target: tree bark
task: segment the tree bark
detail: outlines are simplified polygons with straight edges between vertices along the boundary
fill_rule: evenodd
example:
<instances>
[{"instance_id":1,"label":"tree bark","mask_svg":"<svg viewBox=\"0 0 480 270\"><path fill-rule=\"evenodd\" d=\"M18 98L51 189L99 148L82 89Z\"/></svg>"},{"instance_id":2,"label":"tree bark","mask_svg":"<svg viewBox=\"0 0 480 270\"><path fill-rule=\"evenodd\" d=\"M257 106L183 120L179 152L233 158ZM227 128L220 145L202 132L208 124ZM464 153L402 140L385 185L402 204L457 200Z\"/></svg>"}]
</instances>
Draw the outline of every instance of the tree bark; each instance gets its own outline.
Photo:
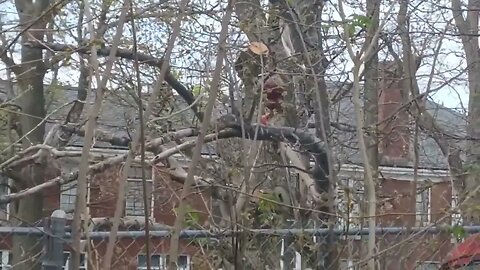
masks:
<instances>
[{"instance_id":1,"label":"tree bark","mask_svg":"<svg viewBox=\"0 0 480 270\"><path fill-rule=\"evenodd\" d=\"M480 0L469 0L467 6L466 19L462 10L463 6L460 0L452 0L452 11L456 26L460 35L466 57L469 94L467 136L471 138L480 138L480 63L478 31ZM480 224L480 211L478 207L480 203L480 141L476 140L467 140L466 157L466 166L465 189L470 194L459 194L463 197L467 196L468 198L461 207L464 220L466 224Z\"/></svg>"},{"instance_id":2,"label":"tree bark","mask_svg":"<svg viewBox=\"0 0 480 270\"><path fill-rule=\"evenodd\" d=\"M366 5L367 11L366 15L370 20L370 28L368 26L366 38L364 45L364 51L366 51L368 47L373 46L372 55L365 61L365 76L364 93L365 97L364 110L364 126L366 130L365 135L365 146L368 159L365 166L370 166L372 174L372 181L376 184L378 184L378 168L379 164L378 143L378 130L377 126L378 120L378 99L379 95L378 86L378 57L377 53L378 49L378 40L373 37L378 30L379 24L380 0L368 0ZM369 268L373 270L374 268L375 261L371 260L369 263ZM366 198L377 196L375 194L366 194ZM371 192L375 193L373 189L365 188L366 192ZM365 180L369 176L365 174ZM372 252L374 250L368 250L368 252ZM370 207L376 207L376 205Z\"/></svg>"},{"instance_id":3,"label":"tree bark","mask_svg":"<svg viewBox=\"0 0 480 270\"><path fill-rule=\"evenodd\" d=\"M19 84L21 93L18 93L18 101L22 109L22 114L20 118L22 133L27 134L22 142L23 148L43 142L45 129L44 125L41 121L46 116L43 81L45 74L45 69L43 59L42 50L40 49L22 46L21 51L21 71L17 77ZM22 34L21 41L22 45L32 39L43 40L47 19L42 13L48 9L50 1L46 0L40 0L33 2L26 0L18 0L15 2L20 21L20 25L25 28L30 23L38 19L30 28ZM40 269L41 265L39 258L41 258L43 248L39 238L31 236L15 236L13 239L13 269ZM18 223L24 226L33 226L43 219L43 197L41 191L18 201L15 207L13 216L17 219ZM33 164L23 170L23 178L21 183L16 183L18 187L25 188L41 184L44 180L45 175L43 166L40 164Z\"/></svg>"}]
</instances>

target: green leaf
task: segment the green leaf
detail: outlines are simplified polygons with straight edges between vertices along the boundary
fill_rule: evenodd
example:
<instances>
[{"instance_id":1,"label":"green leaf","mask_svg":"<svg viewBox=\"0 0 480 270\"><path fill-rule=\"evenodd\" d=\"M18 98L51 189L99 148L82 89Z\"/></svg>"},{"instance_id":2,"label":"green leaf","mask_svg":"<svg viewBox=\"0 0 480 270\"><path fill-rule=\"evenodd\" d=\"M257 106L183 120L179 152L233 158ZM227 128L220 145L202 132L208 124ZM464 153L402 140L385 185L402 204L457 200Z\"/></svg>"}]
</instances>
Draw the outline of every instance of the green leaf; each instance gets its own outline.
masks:
<instances>
[{"instance_id":1,"label":"green leaf","mask_svg":"<svg viewBox=\"0 0 480 270\"><path fill-rule=\"evenodd\" d=\"M192 89L192 94L196 97L198 97L203 91L203 87L201 85L197 84L198 85L194 85Z\"/></svg>"},{"instance_id":2,"label":"green leaf","mask_svg":"<svg viewBox=\"0 0 480 270\"><path fill-rule=\"evenodd\" d=\"M182 72L174 69L172 67L170 71L170 72L173 76L174 77L177 79L180 79L181 75L182 77Z\"/></svg>"},{"instance_id":3,"label":"green leaf","mask_svg":"<svg viewBox=\"0 0 480 270\"><path fill-rule=\"evenodd\" d=\"M352 17L351 21L354 26L362 28L367 28L371 26L372 22L371 18L367 17L368 16L355 14L350 17Z\"/></svg>"},{"instance_id":4,"label":"green leaf","mask_svg":"<svg viewBox=\"0 0 480 270\"><path fill-rule=\"evenodd\" d=\"M269 213L273 212L277 209L278 205L276 202L278 201L277 197L273 194L269 193L265 194L263 194L260 199L258 208L259 208L260 211Z\"/></svg>"},{"instance_id":5,"label":"green leaf","mask_svg":"<svg viewBox=\"0 0 480 270\"><path fill-rule=\"evenodd\" d=\"M348 27L347 29L348 37L350 37L350 38L354 36L355 34L356 28L355 30L355 25L351 24L348 24L347 27Z\"/></svg>"},{"instance_id":6,"label":"green leaf","mask_svg":"<svg viewBox=\"0 0 480 270\"><path fill-rule=\"evenodd\" d=\"M193 227L199 224L200 218L200 214L197 210L193 209L190 205L186 205L186 213L184 222L187 227ZM177 214L178 208L174 208L173 210L175 214L176 216Z\"/></svg>"},{"instance_id":7,"label":"green leaf","mask_svg":"<svg viewBox=\"0 0 480 270\"><path fill-rule=\"evenodd\" d=\"M466 236L466 232L462 225L456 225L452 227L451 232L454 237L459 241L463 240Z\"/></svg>"}]
</instances>

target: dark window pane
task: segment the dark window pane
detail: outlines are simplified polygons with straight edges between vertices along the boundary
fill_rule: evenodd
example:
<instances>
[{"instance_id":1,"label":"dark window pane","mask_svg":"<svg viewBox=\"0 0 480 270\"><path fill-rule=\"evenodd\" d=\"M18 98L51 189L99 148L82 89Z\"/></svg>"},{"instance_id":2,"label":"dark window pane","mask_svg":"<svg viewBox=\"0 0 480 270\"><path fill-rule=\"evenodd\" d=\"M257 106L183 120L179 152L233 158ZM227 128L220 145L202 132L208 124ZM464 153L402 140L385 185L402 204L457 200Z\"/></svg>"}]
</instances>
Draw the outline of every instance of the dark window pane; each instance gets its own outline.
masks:
<instances>
[{"instance_id":1,"label":"dark window pane","mask_svg":"<svg viewBox=\"0 0 480 270\"><path fill-rule=\"evenodd\" d=\"M178 261L178 267L181 269L187 269L188 263L188 257L183 255L181 256L179 256Z\"/></svg>"},{"instance_id":2,"label":"dark window pane","mask_svg":"<svg viewBox=\"0 0 480 270\"><path fill-rule=\"evenodd\" d=\"M151 265L154 267L158 267L160 264L161 259L161 255L152 255L151 258Z\"/></svg>"}]
</instances>

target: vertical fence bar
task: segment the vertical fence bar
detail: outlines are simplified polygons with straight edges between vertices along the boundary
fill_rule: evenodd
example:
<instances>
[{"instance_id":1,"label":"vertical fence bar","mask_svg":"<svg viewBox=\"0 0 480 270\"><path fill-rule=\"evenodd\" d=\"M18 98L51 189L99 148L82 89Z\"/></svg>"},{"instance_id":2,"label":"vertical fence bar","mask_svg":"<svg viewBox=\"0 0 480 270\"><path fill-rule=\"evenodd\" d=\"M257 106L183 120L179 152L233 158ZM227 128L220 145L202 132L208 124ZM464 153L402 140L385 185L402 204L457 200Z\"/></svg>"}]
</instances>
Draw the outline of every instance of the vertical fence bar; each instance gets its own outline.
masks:
<instances>
[{"instance_id":1,"label":"vertical fence bar","mask_svg":"<svg viewBox=\"0 0 480 270\"><path fill-rule=\"evenodd\" d=\"M43 270L59 270L63 269L64 258L63 253L64 240L65 236L66 217L66 213L62 210L55 210L52 214L50 220L48 230L49 235L46 236L47 240L46 247L46 253L42 265Z\"/></svg>"}]
</instances>

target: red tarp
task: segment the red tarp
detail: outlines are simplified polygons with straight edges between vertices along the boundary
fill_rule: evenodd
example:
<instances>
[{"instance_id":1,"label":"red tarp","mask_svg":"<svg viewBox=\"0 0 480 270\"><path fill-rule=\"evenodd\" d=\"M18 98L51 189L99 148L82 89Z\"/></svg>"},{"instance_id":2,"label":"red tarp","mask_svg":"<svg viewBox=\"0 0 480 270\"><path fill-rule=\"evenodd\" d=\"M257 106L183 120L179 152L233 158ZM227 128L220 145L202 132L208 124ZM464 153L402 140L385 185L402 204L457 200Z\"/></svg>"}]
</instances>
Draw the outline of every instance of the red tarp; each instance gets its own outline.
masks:
<instances>
[{"instance_id":1,"label":"red tarp","mask_svg":"<svg viewBox=\"0 0 480 270\"><path fill-rule=\"evenodd\" d=\"M467 238L461 243L456 246L448 253L441 269L452 269L460 267L469 264L473 261L480 261L480 232L472 235Z\"/></svg>"}]
</instances>

